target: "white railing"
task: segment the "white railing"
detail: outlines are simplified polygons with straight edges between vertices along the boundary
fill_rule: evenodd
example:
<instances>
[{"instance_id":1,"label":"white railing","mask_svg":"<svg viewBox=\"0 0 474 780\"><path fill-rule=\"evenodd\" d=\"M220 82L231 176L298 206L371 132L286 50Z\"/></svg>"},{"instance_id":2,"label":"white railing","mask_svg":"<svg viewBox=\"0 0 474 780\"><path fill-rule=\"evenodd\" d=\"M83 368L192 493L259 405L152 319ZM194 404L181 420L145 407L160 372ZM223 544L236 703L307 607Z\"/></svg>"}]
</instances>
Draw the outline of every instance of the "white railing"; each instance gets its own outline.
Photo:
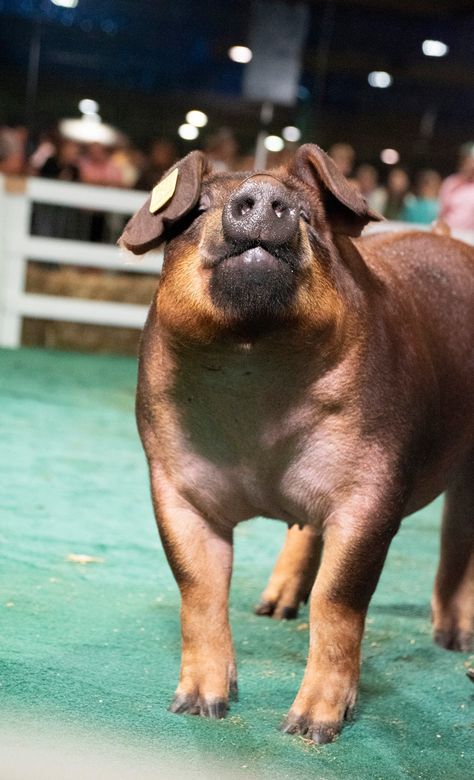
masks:
<instances>
[{"instance_id":1,"label":"white railing","mask_svg":"<svg viewBox=\"0 0 474 780\"><path fill-rule=\"evenodd\" d=\"M162 252L149 253L145 258L137 258L113 245L32 235L30 230L33 204L38 203L115 213L130 216L145 202L146 193L33 178L0 177L0 346L15 347L21 343L22 317L137 328L143 327L148 307L143 305L29 293L25 291L26 274L28 261L84 266L107 270L158 274L162 264Z\"/></svg>"},{"instance_id":2,"label":"white railing","mask_svg":"<svg viewBox=\"0 0 474 780\"><path fill-rule=\"evenodd\" d=\"M366 235L374 233L399 231L414 230L420 230L429 232L433 230L432 225L428 224L416 224L407 222L386 220L386 221L368 223L362 234ZM452 229L449 233L452 237L474 246L474 231L468 230Z\"/></svg>"},{"instance_id":3,"label":"white railing","mask_svg":"<svg viewBox=\"0 0 474 780\"><path fill-rule=\"evenodd\" d=\"M38 203L131 215L143 204L147 194L141 192L32 178L14 178L0 176L0 346L15 347L21 343L22 317L125 327L142 328L148 308L143 305L29 293L25 289L27 267L28 261L93 267L98 269L158 274L162 264L162 252L150 253L143 258L138 258L112 245L49 237L33 236L30 229L33 204ZM429 229L429 227L390 222L368 225L367 232L414 228ZM453 231L453 235L474 245L474 233L465 231Z\"/></svg>"}]
</instances>

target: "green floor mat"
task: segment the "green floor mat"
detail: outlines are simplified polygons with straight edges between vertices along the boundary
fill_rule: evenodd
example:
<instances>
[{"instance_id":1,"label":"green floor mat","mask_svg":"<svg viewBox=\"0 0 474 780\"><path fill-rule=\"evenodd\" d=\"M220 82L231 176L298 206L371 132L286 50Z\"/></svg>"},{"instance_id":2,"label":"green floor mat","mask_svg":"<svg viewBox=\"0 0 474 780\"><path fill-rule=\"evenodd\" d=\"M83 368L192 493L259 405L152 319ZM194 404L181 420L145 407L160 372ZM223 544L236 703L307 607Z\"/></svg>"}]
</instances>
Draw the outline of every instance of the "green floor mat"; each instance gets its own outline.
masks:
<instances>
[{"instance_id":1,"label":"green floor mat","mask_svg":"<svg viewBox=\"0 0 474 780\"><path fill-rule=\"evenodd\" d=\"M58 723L121 743L129 739L137 749L152 750L172 764L191 768L213 762L229 768L230 776L267 778L384 779L469 780L474 774L472 706L474 687L464 675L469 656L443 651L432 644L428 608L438 553L439 501L407 520L393 544L369 616L364 644L360 699L356 719L333 745L314 747L301 738L283 735L276 729L295 696L304 668L308 639L307 608L296 621L277 622L251 613L283 540L285 525L260 519L241 525L236 532L236 555L231 598L231 616L239 670L240 698L225 721L211 722L190 716L180 717L165 711L177 681L180 654L179 595L156 534L149 497L145 460L136 434L133 411L136 366L134 360L27 350L1 350L0 355L0 476L0 617L0 723ZM89 556L95 560L81 564L75 556Z\"/></svg>"}]
</instances>

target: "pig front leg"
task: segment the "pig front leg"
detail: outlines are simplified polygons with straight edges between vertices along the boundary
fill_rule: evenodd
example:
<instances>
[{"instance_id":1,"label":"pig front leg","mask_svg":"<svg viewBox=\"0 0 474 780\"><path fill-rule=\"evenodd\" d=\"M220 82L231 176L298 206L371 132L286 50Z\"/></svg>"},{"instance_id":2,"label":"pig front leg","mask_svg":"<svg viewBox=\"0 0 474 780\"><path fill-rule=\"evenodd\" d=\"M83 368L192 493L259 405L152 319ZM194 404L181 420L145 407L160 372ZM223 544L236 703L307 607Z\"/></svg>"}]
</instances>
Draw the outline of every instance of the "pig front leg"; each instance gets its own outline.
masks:
<instances>
[{"instance_id":1,"label":"pig front leg","mask_svg":"<svg viewBox=\"0 0 474 780\"><path fill-rule=\"evenodd\" d=\"M159 531L167 557L181 593L182 662L179 683L169 710L175 713L187 713L216 718L225 718L230 697L237 695L237 677L228 614L228 597L232 567L233 549L232 530L220 529L211 526L206 519L177 494L157 468L151 467L152 496Z\"/></svg>"},{"instance_id":2,"label":"pig front leg","mask_svg":"<svg viewBox=\"0 0 474 780\"><path fill-rule=\"evenodd\" d=\"M355 506L353 512L335 514L327 520L324 538L324 550L322 560L311 595L310 608L310 645L306 671L298 694L282 726L282 730L289 733L304 735L316 743L330 743L340 732L344 719L349 719L353 712L356 700L360 666L360 651L367 608L381 572L391 540L399 525L399 520L385 522L383 515L372 517L362 516Z\"/></svg>"}]
</instances>

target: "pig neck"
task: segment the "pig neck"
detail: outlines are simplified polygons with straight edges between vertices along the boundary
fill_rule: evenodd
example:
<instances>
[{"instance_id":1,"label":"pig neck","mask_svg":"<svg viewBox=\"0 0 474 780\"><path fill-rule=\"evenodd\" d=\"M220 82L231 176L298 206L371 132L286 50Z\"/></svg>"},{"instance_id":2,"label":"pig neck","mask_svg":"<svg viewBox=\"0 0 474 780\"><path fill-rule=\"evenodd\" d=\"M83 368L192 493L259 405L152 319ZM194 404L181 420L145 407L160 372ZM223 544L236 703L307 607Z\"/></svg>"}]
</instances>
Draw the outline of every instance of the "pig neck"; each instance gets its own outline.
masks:
<instances>
[{"instance_id":1,"label":"pig neck","mask_svg":"<svg viewBox=\"0 0 474 780\"><path fill-rule=\"evenodd\" d=\"M325 384L325 377L334 376L334 370L347 365L348 374L352 373L350 366L356 366L356 355L364 348L365 339L370 328L369 321L376 306L378 284L365 264L352 242L344 237L338 237L334 243L332 285L336 293L338 303L327 318L312 319L311 313L275 329L250 338L223 332L207 343L184 342L163 327L159 327L161 352L165 355L171 384L187 388L191 386L221 391L225 388L230 393L249 397L265 387L270 395L285 392L289 397L321 382Z\"/></svg>"},{"instance_id":2,"label":"pig neck","mask_svg":"<svg viewBox=\"0 0 474 780\"><path fill-rule=\"evenodd\" d=\"M360 329L356 325L352 313L344 311L321 332L294 325L251 340L230 338L218 340L208 344L181 343L176 337L161 331L160 336L161 349L168 371L167 387L184 391L203 392L211 396L224 391L242 400L254 398L262 391L268 396L285 393L289 399L319 381L358 349Z\"/></svg>"}]
</instances>

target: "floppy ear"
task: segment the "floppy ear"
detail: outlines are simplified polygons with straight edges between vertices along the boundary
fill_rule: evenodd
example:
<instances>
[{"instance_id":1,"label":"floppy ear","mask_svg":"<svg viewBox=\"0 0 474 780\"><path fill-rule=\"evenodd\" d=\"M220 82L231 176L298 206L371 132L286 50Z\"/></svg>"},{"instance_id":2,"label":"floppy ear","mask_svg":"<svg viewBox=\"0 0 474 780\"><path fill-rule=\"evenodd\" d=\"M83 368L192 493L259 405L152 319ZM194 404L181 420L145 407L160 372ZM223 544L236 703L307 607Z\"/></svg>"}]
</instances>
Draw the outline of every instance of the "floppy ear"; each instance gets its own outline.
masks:
<instances>
[{"instance_id":1,"label":"floppy ear","mask_svg":"<svg viewBox=\"0 0 474 780\"><path fill-rule=\"evenodd\" d=\"M207 159L201 151L192 151L169 170L157 184L144 205L128 222L119 240L119 244L136 254L142 254L156 247L166 239L168 228L181 219L197 204L200 195L202 178L207 169L208 164Z\"/></svg>"},{"instance_id":2,"label":"floppy ear","mask_svg":"<svg viewBox=\"0 0 474 780\"><path fill-rule=\"evenodd\" d=\"M333 232L354 237L359 236L364 226L371 220L379 221L384 218L376 212L370 209L365 199L357 189L350 184L331 159L321 148L314 144L305 144L299 148L290 166L290 173L296 176L310 186L317 189L321 193L327 218Z\"/></svg>"}]
</instances>

